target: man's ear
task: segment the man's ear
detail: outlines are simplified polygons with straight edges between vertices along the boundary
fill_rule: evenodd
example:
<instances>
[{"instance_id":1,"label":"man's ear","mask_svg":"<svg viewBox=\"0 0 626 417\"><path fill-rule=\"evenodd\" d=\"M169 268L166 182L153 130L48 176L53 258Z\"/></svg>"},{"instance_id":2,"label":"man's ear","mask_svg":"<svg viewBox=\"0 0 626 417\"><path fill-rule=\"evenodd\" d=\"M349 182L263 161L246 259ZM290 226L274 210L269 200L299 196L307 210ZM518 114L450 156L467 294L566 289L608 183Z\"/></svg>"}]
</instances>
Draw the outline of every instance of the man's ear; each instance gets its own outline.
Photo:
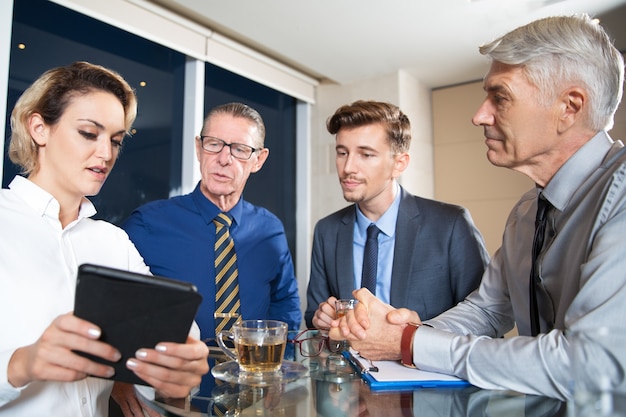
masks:
<instances>
[{"instance_id":1,"label":"man's ear","mask_svg":"<svg viewBox=\"0 0 626 417\"><path fill-rule=\"evenodd\" d=\"M395 159L393 175L393 178L398 178L403 172L407 167L410 161L410 156L408 152L404 152L394 156Z\"/></svg>"},{"instance_id":2,"label":"man's ear","mask_svg":"<svg viewBox=\"0 0 626 417\"><path fill-rule=\"evenodd\" d=\"M29 133L32 138L37 145L41 147L47 145L48 133L49 129L42 116L38 113L32 113L28 118L27 125Z\"/></svg>"},{"instance_id":3,"label":"man's ear","mask_svg":"<svg viewBox=\"0 0 626 417\"><path fill-rule=\"evenodd\" d=\"M251 170L251 173L255 173L259 171L262 167L269 156L269 150L268 148L264 148L259 151L259 152L253 166Z\"/></svg>"},{"instance_id":4,"label":"man's ear","mask_svg":"<svg viewBox=\"0 0 626 417\"><path fill-rule=\"evenodd\" d=\"M196 136L195 141L195 145L196 157L198 161L199 163L201 159L202 149L202 145L201 140L199 136Z\"/></svg>"},{"instance_id":5,"label":"man's ear","mask_svg":"<svg viewBox=\"0 0 626 417\"><path fill-rule=\"evenodd\" d=\"M559 103L560 109L558 120L558 132L561 133L566 131L572 126L583 116L586 104L587 104L587 96L586 91L578 87L573 87L565 90L561 95Z\"/></svg>"}]
</instances>

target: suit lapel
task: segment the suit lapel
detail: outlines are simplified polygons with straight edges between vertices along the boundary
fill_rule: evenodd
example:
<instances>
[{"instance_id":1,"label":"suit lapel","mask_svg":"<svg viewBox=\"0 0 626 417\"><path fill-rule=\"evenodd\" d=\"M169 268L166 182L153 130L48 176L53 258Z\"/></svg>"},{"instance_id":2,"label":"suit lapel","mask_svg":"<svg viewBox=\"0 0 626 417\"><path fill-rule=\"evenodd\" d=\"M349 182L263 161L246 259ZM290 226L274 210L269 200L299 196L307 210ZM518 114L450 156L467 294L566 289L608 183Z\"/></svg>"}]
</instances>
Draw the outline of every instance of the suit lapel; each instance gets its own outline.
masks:
<instances>
[{"instance_id":1,"label":"suit lapel","mask_svg":"<svg viewBox=\"0 0 626 417\"><path fill-rule=\"evenodd\" d=\"M407 305L408 286L412 269L412 258L420 250L417 246L418 242L418 237L421 226L421 216L417 200L411 195L407 193L401 187L401 199L395 233L396 233L394 254L392 270L391 284L390 303L395 306L402 306Z\"/></svg>"}]
</instances>

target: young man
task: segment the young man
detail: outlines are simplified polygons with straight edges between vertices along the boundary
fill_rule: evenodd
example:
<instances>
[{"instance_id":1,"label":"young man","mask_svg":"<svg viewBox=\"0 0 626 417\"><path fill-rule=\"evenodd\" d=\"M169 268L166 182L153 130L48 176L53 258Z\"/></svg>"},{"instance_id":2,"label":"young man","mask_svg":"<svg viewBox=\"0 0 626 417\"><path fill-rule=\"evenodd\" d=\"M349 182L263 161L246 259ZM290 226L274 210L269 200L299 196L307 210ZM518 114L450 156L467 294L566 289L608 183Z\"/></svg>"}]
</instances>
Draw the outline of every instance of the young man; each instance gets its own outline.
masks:
<instances>
[{"instance_id":1,"label":"young man","mask_svg":"<svg viewBox=\"0 0 626 417\"><path fill-rule=\"evenodd\" d=\"M594 340L590 332L604 326L610 334L624 334L626 311L626 247L623 243L626 220L626 152L621 142L612 140L605 131L612 126L613 118L623 92L624 60L598 22L584 16L544 18L517 29L479 49L493 60L483 85L488 95L473 119L473 124L483 127L490 163L523 172L536 182L536 187L523 195L510 214L505 230L502 245L486 270L479 289L460 304L422 326L418 314L405 309L394 311L361 289L357 311L339 324L342 332L362 354L375 359L397 359L421 369L457 375L482 388L512 390L564 399L571 398L572 368L578 367L579 384L626 392L626 350L615 336ZM516 322L520 336L500 339ZM581 352L588 358L586 363L573 363L572 357ZM576 332L584 336L573 340L570 335Z\"/></svg>"},{"instance_id":2,"label":"young man","mask_svg":"<svg viewBox=\"0 0 626 417\"><path fill-rule=\"evenodd\" d=\"M365 253L367 229L374 224L380 231L374 241L377 248L375 279L372 289L385 302L397 307L406 307L418 311L421 317L433 317L455 305L478 286L488 258L482 237L474 225L468 211L461 207L418 197L410 194L398 184L397 179L408 166L411 129L408 117L395 105L374 101L358 101L340 108L328 119L327 130L336 136L336 167L344 198L353 204L320 220L315 227L306 315L307 326L327 329L335 316L334 302L336 298L351 298L353 289L366 285L362 282Z\"/></svg>"}]
</instances>

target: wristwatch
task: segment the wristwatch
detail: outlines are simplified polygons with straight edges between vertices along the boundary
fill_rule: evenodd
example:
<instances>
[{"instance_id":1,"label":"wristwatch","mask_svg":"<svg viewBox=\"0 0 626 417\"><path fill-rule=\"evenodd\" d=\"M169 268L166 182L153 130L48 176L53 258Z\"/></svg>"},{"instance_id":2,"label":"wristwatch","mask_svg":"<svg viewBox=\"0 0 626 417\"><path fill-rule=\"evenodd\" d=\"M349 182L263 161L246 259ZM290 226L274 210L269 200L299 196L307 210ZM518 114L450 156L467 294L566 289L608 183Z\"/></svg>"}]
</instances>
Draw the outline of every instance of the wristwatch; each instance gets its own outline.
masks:
<instances>
[{"instance_id":1,"label":"wristwatch","mask_svg":"<svg viewBox=\"0 0 626 417\"><path fill-rule=\"evenodd\" d=\"M418 328L423 325L424 326L433 327L429 325L422 323L408 323L404 329L402 334L401 343L401 364L407 367L416 368L416 366L413 361L413 345L414 335Z\"/></svg>"}]
</instances>

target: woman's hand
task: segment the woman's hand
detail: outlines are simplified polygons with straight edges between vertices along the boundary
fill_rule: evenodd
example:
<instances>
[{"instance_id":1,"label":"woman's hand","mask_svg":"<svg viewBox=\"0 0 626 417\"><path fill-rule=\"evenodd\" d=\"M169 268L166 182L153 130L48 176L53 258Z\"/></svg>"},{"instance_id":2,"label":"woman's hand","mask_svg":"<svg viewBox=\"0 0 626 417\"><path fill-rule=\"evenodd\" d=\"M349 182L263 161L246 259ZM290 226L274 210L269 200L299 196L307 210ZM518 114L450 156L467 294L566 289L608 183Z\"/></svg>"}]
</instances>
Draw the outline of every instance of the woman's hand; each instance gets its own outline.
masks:
<instances>
[{"instance_id":1,"label":"woman's hand","mask_svg":"<svg viewBox=\"0 0 626 417\"><path fill-rule=\"evenodd\" d=\"M153 349L138 349L135 357L128 360L126 364L135 374L152 386L165 398L181 398L187 396L193 387L200 385L202 377L209 371L208 360L208 348L205 343L189 336L184 344L165 342L160 343Z\"/></svg>"},{"instance_id":2,"label":"woman's hand","mask_svg":"<svg viewBox=\"0 0 626 417\"><path fill-rule=\"evenodd\" d=\"M118 361L121 357L121 353L111 346L98 340L101 332L100 328L89 322L76 317L71 313L67 313L56 318L34 344L19 348L15 351L9 362L8 369L8 381L15 387L21 387L33 381L61 381L68 382L82 379L89 375L104 377L111 377L114 373L114 369L109 366L97 363L77 354L73 351L80 351L100 357L112 362Z\"/></svg>"}]
</instances>

